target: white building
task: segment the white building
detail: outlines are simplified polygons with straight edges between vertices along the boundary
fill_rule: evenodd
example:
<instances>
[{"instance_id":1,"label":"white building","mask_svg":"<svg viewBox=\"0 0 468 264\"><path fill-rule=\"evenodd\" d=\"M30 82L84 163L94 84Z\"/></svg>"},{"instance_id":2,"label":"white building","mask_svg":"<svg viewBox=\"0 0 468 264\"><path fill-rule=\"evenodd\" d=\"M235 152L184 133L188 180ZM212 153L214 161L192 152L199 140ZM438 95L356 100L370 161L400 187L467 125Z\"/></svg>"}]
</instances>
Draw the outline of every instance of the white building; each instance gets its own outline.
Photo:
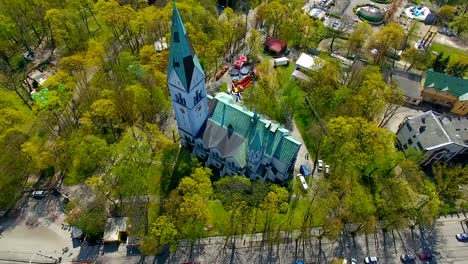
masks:
<instances>
[{"instance_id":1,"label":"white building","mask_svg":"<svg viewBox=\"0 0 468 264\"><path fill-rule=\"evenodd\" d=\"M296 62L296 69L293 71L292 76L299 79L306 80L310 80L310 76L309 78L305 73L308 71L318 71L324 66L325 62L324 60L320 58L315 56L311 56L305 53L302 53Z\"/></svg>"},{"instance_id":2,"label":"white building","mask_svg":"<svg viewBox=\"0 0 468 264\"><path fill-rule=\"evenodd\" d=\"M404 151L412 148L420 151L424 154L425 158L421 163L422 166L429 165L437 161L447 162L458 156L464 156L468 154L468 117L445 117L438 113L432 111L428 111L411 117L407 117L401 124L397 133L397 142L400 147Z\"/></svg>"}]
</instances>

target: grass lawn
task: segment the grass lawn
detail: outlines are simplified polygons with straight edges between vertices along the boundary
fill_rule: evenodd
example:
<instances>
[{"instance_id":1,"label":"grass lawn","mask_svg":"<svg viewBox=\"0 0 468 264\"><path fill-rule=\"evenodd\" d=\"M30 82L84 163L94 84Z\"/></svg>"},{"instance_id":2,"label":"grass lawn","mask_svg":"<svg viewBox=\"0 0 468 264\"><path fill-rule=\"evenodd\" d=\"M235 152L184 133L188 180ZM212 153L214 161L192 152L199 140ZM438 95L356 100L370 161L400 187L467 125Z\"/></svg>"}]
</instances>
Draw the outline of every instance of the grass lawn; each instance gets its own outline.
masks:
<instances>
[{"instance_id":1,"label":"grass lawn","mask_svg":"<svg viewBox=\"0 0 468 264\"><path fill-rule=\"evenodd\" d=\"M468 55L465 51L449 46L438 43L433 43L432 46L432 50L437 52L439 53L444 52L444 56L450 55L450 63L455 63L453 62L459 61L463 63L468 64Z\"/></svg>"}]
</instances>

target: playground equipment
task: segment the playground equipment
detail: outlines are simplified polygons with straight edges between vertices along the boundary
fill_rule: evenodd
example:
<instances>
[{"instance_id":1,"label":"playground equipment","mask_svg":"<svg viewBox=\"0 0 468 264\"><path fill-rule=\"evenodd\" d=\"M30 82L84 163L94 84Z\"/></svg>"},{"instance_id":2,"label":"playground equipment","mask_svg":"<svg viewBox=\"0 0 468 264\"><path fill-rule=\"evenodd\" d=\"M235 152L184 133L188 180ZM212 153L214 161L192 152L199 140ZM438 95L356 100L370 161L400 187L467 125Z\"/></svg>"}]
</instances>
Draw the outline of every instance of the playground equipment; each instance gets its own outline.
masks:
<instances>
[{"instance_id":1,"label":"playground equipment","mask_svg":"<svg viewBox=\"0 0 468 264\"><path fill-rule=\"evenodd\" d=\"M233 83L232 86L234 93L236 93L243 92L246 88L252 84L254 80L252 76L251 75L247 75L245 78L239 81Z\"/></svg>"},{"instance_id":2,"label":"playground equipment","mask_svg":"<svg viewBox=\"0 0 468 264\"><path fill-rule=\"evenodd\" d=\"M385 14L385 10L383 10L376 6L367 5L367 6L360 7L356 10L357 16L363 20L367 21L372 24L379 24L383 22L384 20Z\"/></svg>"}]
</instances>

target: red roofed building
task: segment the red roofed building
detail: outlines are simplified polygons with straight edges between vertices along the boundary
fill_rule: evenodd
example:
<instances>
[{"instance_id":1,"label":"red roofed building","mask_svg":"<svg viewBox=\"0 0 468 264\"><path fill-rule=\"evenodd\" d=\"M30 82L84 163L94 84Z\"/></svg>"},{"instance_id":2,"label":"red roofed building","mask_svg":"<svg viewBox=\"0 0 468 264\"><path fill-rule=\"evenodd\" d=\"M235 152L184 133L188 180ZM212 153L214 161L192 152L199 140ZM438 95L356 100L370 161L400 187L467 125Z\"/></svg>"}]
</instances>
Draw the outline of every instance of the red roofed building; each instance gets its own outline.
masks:
<instances>
[{"instance_id":1,"label":"red roofed building","mask_svg":"<svg viewBox=\"0 0 468 264\"><path fill-rule=\"evenodd\" d=\"M272 37L268 37L265 42L264 44L264 48L265 50L273 55L279 56L285 52L287 48L287 44L285 41Z\"/></svg>"}]
</instances>

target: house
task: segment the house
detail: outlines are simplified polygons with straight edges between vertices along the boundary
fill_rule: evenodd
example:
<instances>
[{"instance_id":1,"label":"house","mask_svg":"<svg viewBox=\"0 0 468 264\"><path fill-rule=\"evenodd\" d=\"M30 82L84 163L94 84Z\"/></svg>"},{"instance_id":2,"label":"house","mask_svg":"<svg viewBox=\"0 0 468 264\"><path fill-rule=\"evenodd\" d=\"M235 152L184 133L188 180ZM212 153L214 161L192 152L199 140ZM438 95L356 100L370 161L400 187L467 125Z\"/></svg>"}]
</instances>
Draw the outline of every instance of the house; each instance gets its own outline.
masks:
<instances>
[{"instance_id":1,"label":"house","mask_svg":"<svg viewBox=\"0 0 468 264\"><path fill-rule=\"evenodd\" d=\"M464 116L468 114L468 80L451 76L430 70L426 72L426 78L424 84L424 88L422 92L424 101L450 108L450 112Z\"/></svg>"},{"instance_id":2,"label":"house","mask_svg":"<svg viewBox=\"0 0 468 264\"><path fill-rule=\"evenodd\" d=\"M286 52L287 48L287 44L285 41L272 37L268 37L264 43L264 50L274 56L280 56Z\"/></svg>"},{"instance_id":3,"label":"house","mask_svg":"<svg viewBox=\"0 0 468 264\"><path fill-rule=\"evenodd\" d=\"M188 38L177 8L174 5L173 12L167 82L170 93L177 123L181 144L192 152L205 166L210 167L215 175L243 175L253 180L258 179L283 182L291 176L299 149L301 144L290 136L288 130L250 110L235 103L231 95L224 93L218 93L215 97L207 95L203 70ZM277 50L283 50L286 46L275 42L279 45ZM270 38L268 48L275 46Z\"/></svg>"},{"instance_id":4,"label":"house","mask_svg":"<svg viewBox=\"0 0 468 264\"><path fill-rule=\"evenodd\" d=\"M120 217L116 218L107 218L107 220L103 237L103 242L106 243L118 243L125 242L127 239L127 222L128 218L126 217Z\"/></svg>"},{"instance_id":5,"label":"house","mask_svg":"<svg viewBox=\"0 0 468 264\"><path fill-rule=\"evenodd\" d=\"M383 69L382 72L384 81L388 83L392 81L396 83L403 92L403 97L406 102L410 104L417 105L422 101L422 94L421 96L422 88L422 84L423 76L418 74L414 73L407 72L399 69L393 68L395 69Z\"/></svg>"},{"instance_id":6,"label":"house","mask_svg":"<svg viewBox=\"0 0 468 264\"><path fill-rule=\"evenodd\" d=\"M397 134L397 145L404 151L411 149L415 149L421 151L424 155L425 159L419 163L423 166L429 165L437 161L447 162L458 156L468 154L468 117L447 117L432 111L428 111L412 117L407 117L400 125Z\"/></svg>"},{"instance_id":7,"label":"house","mask_svg":"<svg viewBox=\"0 0 468 264\"><path fill-rule=\"evenodd\" d=\"M310 76L309 78L305 73L305 72L310 71L317 71L321 69L325 63L325 61L324 60L320 58L315 56L311 56L303 52L295 63L296 67L292 74L295 78L305 80L310 80Z\"/></svg>"}]
</instances>

